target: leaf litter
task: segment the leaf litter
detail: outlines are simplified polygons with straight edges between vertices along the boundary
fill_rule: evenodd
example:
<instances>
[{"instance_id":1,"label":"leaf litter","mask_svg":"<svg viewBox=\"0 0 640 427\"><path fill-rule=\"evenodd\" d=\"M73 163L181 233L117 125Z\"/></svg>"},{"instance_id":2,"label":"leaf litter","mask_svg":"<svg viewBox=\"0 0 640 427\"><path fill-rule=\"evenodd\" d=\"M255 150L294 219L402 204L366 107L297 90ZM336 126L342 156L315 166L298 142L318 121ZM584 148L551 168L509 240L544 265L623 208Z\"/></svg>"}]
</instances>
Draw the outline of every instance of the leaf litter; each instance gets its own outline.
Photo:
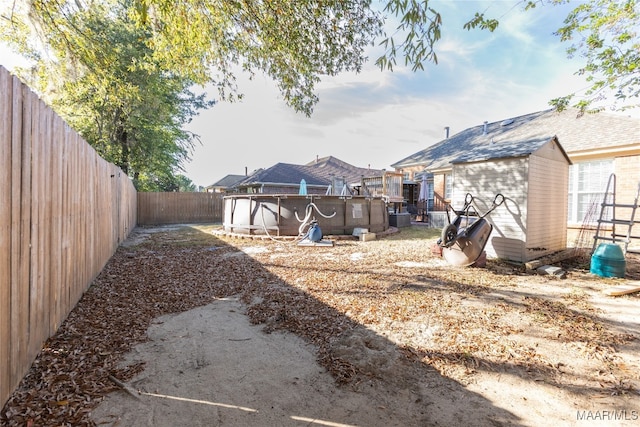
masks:
<instances>
[{"instance_id":1,"label":"leaf litter","mask_svg":"<svg viewBox=\"0 0 640 427\"><path fill-rule=\"evenodd\" d=\"M33 365L1 411L1 425L94 425L89 413L107 395L144 370L144 362L122 367L123 356L137 344L147 340L146 331L155 318L205 305L220 297L239 296L246 305L251 322L262 325L265 333L281 330L295 333L315 346L319 364L332 374L339 385L356 389L368 381L402 382L414 372L410 367L425 364L461 384L473 384L485 374L509 372L527 381L542 382L567 389L578 396L637 396L639 385L637 360L626 360L618 350L625 346L637 350L637 331L615 331L604 315L589 302L591 289L606 286L578 268L570 271L565 282L547 276L527 275L519 266L491 259L485 268L453 268L431 253L435 236L402 238L404 233L370 242L341 240L332 248L301 248L289 242L247 240L210 232L210 228L174 227L149 234L129 245L121 245L53 337L44 344ZM632 295L625 299L639 307L640 299Z\"/></svg>"}]
</instances>

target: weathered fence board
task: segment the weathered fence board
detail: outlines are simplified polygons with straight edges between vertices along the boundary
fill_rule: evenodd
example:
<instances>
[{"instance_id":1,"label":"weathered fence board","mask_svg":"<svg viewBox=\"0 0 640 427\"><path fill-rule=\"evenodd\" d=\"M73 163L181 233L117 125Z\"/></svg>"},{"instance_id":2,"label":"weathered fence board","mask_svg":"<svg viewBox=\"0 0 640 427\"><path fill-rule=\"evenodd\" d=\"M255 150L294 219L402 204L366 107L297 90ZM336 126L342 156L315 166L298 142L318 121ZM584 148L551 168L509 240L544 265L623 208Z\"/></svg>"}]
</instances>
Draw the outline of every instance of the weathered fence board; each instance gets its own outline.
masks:
<instances>
[{"instance_id":1,"label":"weathered fence board","mask_svg":"<svg viewBox=\"0 0 640 427\"><path fill-rule=\"evenodd\" d=\"M21 227L22 187L21 178L22 162L22 147L21 140L26 137L27 133L22 125L24 116L29 117L29 112L22 108L13 108L12 114L11 137L11 161L9 169L12 174L10 181L12 185L11 190L11 248L9 252L11 257L11 321L10 342L12 343L10 360L21 360L27 357L28 318L24 315L26 311L19 309L28 305L28 287L24 285L24 278L21 274L23 270L21 257L22 253L22 231ZM12 88L13 92L12 101L15 106L24 105L23 93L21 85L14 84ZM13 365L10 373L12 378L19 375L18 367Z\"/></svg>"},{"instance_id":2,"label":"weathered fence board","mask_svg":"<svg viewBox=\"0 0 640 427\"><path fill-rule=\"evenodd\" d=\"M2 96L0 103L0 182L2 186L0 190L0 254L7 254L0 257L0 397L6 398L14 386L11 374L11 347L5 344L11 342L11 267L12 263L11 248L12 241L11 224L11 218L12 194L10 189L13 172L11 167L12 159L12 120L13 92L12 77L7 73L0 72L0 92ZM3 398L0 403L4 402Z\"/></svg>"},{"instance_id":3,"label":"weathered fence board","mask_svg":"<svg viewBox=\"0 0 640 427\"><path fill-rule=\"evenodd\" d=\"M137 194L130 180L119 168L107 162L25 85L0 65L0 255L0 368L0 407L4 404L29 368L47 338L53 335L118 246L137 224Z\"/></svg>"},{"instance_id":4,"label":"weathered fence board","mask_svg":"<svg viewBox=\"0 0 640 427\"><path fill-rule=\"evenodd\" d=\"M138 225L178 224L183 223L213 223L222 222L223 195L214 193L176 192L154 192L144 193L137 194L138 202Z\"/></svg>"}]
</instances>

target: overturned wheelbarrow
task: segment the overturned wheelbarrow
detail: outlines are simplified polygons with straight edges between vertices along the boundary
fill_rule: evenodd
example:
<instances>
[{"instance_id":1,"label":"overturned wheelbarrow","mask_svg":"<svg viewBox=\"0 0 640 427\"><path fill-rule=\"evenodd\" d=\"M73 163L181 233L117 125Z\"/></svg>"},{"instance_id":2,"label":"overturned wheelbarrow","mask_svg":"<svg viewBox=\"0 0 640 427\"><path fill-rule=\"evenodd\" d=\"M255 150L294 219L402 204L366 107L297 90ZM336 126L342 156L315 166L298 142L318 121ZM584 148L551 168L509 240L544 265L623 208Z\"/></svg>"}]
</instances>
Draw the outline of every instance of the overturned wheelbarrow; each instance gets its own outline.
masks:
<instances>
[{"instance_id":1,"label":"overturned wheelbarrow","mask_svg":"<svg viewBox=\"0 0 640 427\"><path fill-rule=\"evenodd\" d=\"M450 223L444 227L440 238L437 243L442 249L442 256L451 264L457 266L468 266L473 264L481 256L493 227L485 217L504 202L504 196L501 194L497 194L494 199L491 206L484 214L480 215L473 204L474 199L472 195L467 193L465 197L465 202L463 208L459 210L454 210L449 204L447 207L447 216ZM455 213L454 219L451 221L450 210Z\"/></svg>"}]
</instances>

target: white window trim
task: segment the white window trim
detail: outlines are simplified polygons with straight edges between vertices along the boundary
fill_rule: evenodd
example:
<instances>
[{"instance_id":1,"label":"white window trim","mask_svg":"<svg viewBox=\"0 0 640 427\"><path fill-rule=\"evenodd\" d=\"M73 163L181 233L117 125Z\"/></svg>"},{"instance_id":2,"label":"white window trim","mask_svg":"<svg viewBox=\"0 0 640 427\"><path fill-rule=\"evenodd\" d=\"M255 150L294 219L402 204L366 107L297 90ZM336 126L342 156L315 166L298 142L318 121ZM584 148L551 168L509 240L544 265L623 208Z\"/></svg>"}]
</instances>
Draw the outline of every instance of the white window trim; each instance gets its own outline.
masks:
<instances>
[{"instance_id":1,"label":"white window trim","mask_svg":"<svg viewBox=\"0 0 640 427\"><path fill-rule=\"evenodd\" d=\"M569 174L568 209L568 223L572 225L582 225L584 222L584 218L579 218L578 215L580 207L580 196L589 194L594 195L603 195L606 190L607 181L611 173L614 173L614 158L607 158L605 159L600 159L575 163L570 166ZM580 177L579 168L588 164L610 162L609 170L605 175L598 183L593 182L592 185L595 185L599 188L590 188L579 190L580 184ZM600 214L600 206L596 206L597 212L593 212L591 224L595 224Z\"/></svg>"},{"instance_id":2,"label":"white window trim","mask_svg":"<svg viewBox=\"0 0 640 427\"><path fill-rule=\"evenodd\" d=\"M453 196L453 177L452 173L445 173L444 176L444 192L443 196L445 200L451 200Z\"/></svg>"}]
</instances>

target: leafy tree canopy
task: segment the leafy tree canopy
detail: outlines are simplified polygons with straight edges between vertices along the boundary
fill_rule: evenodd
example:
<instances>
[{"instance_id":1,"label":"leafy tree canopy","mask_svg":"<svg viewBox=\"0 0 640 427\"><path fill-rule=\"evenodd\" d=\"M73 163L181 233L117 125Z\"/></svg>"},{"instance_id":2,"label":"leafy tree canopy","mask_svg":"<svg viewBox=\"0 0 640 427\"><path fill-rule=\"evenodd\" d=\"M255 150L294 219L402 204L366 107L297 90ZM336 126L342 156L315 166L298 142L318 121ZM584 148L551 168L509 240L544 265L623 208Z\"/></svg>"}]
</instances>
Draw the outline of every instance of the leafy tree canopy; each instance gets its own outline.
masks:
<instances>
[{"instance_id":1,"label":"leafy tree canopy","mask_svg":"<svg viewBox=\"0 0 640 427\"><path fill-rule=\"evenodd\" d=\"M38 9L45 18L34 20L42 38L34 39L24 15L19 19L18 11L14 10L11 40L35 62L34 73L21 73L30 85L38 90L67 121L106 159L117 165L132 177L137 189L162 190L162 182L175 180L174 175L188 157L191 148L197 137L183 130L183 126L198 110L212 105L201 95L196 95L189 90L193 82L179 73L173 73L154 63L148 42L151 35L129 18L127 4L115 2L105 2L85 7L61 10ZM36 49L34 41L44 42L48 49ZM44 7L42 3L32 3L33 8Z\"/></svg>"},{"instance_id":2,"label":"leafy tree canopy","mask_svg":"<svg viewBox=\"0 0 640 427\"><path fill-rule=\"evenodd\" d=\"M267 73L277 83L285 101L298 111L311 114L318 99L314 88L323 75L334 75L343 71L359 71L366 60L368 46L380 44L385 50L375 62L382 69L392 69L400 63L419 71L427 62L437 62L436 47L441 35L442 19L429 0L381 0L376 6L369 0L127 0L123 5L128 17L145 36L146 54L136 58L135 67L167 70L198 84L212 83L217 86L221 98L233 100L241 96L236 87L234 73L238 70ZM587 66L579 70L593 85L587 99L580 101L578 105L585 107L605 89L615 88L620 99L638 97L638 0L585 0L580 2L557 32L561 40L571 43L567 53L586 57ZM58 34L50 39L74 53L78 42L71 34L77 25L64 23L79 8L94 8L111 0L30 0L31 16L38 17L45 34ZM499 20L476 12L465 25L466 29L482 29L493 31L499 28ZM569 0L520 0L523 9L565 3ZM571 102L569 97L556 100L556 106L563 107ZM389 35L386 29L388 21L397 23Z\"/></svg>"},{"instance_id":3,"label":"leafy tree canopy","mask_svg":"<svg viewBox=\"0 0 640 427\"><path fill-rule=\"evenodd\" d=\"M189 178L182 174L158 175L145 174L144 176L139 179L137 189L144 192L149 191L172 192L193 192L197 191L197 187Z\"/></svg>"},{"instance_id":4,"label":"leafy tree canopy","mask_svg":"<svg viewBox=\"0 0 640 427\"><path fill-rule=\"evenodd\" d=\"M261 72L271 77L277 84L285 102L297 111L310 115L318 99L314 89L322 76L330 76L346 71L360 71L367 58L367 50L377 43L384 47L384 53L375 62L382 69L393 69L400 61L416 70L423 69L425 62L437 61L434 45L440 39L441 15L429 5L429 0L381 0L381 4L373 5L371 0L179 0L123 0L127 16L145 36L146 54L137 56L135 66L141 68L150 67L168 70L198 84L214 84L222 100L236 100L242 96L235 83L235 73L240 70L251 73ZM87 54L82 37L87 37L76 17L88 10L101 7L108 9L113 0L23 0L28 2L28 13L31 20L37 22L44 44L73 56ZM391 35L384 31L388 19L399 22ZM478 15L473 19L481 29L487 21L483 15ZM17 43L25 51L32 46L29 41L21 40ZM101 60L99 51L90 59ZM19 22L16 28L27 24ZM14 15L8 17L15 22Z\"/></svg>"},{"instance_id":5,"label":"leafy tree canopy","mask_svg":"<svg viewBox=\"0 0 640 427\"><path fill-rule=\"evenodd\" d=\"M574 106L579 108L582 112L590 110L597 111L603 107L591 108L612 93L617 100L622 101L621 109L638 107L638 104L628 103L640 97L640 3L636 0L586 0L580 2L566 17L563 24L555 33L561 41L569 43L567 53L569 57L580 57L586 59L586 65L578 70L576 74L585 76L590 85L584 97L578 98L574 93L551 100L550 104L561 110L566 108L576 99ZM482 13L477 15L464 26L468 29L479 27L493 31L499 24L498 20L486 18ZM570 0L522 0L525 10L547 4L554 5L570 3Z\"/></svg>"},{"instance_id":6,"label":"leafy tree canopy","mask_svg":"<svg viewBox=\"0 0 640 427\"><path fill-rule=\"evenodd\" d=\"M215 80L223 91L231 86L233 74L229 72L232 64L241 64L244 69L264 71L278 82L285 101L297 110L310 114L317 99L313 88L323 74L332 75L345 70L359 70L364 62L367 45L377 43L386 50L375 62L382 69L393 69L398 60L415 71L423 69L426 62L437 62L436 45L441 36L442 17L426 0L382 0L376 8L369 0L311 0L294 2L286 0L240 1L216 0L205 1L187 0L177 4L164 0L137 0L135 15L139 23L153 28L156 55L168 62L190 58L195 81L205 81L213 68L218 74ZM638 98L640 89L640 5L637 0L585 0L579 2L556 33L562 42L569 42L568 57L579 56L585 58L588 64L576 72L584 75L591 86L584 97L573 104L583 110L603 98L606 91L614 91L616 99L623 101ZM499 20L476 11L463 28L493 31L499 28ZM569 0L520 0L522 10L569 3ZM550 102L560 109L566 108L576 96L571 94ZM384 31L388 18L399 22L391 35Z\"/></svg>"},{"instance_id":7,"label":"leafy tree canopy","mask_svg":"<svg viewBox=\"0 0 640 427\"><path fill-rule=\"evenodd\" d=\"M581 75L585 75L591 86L587 93L587 98L578 100L576 105L583 110L589 108L593 101L599 101L605 96L606 90L614 93L615 98L624 102L640 97L640 3L636 0L613 1L609 0L593 0L582 3L571 12L564 21L564 25L556 33L562 40L572 43L567 51L570 56L583 56L586 60L586 66L577 72ZM575 95L570 95L553 100L553 104L560 108L568 106Z\"/></svg>"}]
</instances>

